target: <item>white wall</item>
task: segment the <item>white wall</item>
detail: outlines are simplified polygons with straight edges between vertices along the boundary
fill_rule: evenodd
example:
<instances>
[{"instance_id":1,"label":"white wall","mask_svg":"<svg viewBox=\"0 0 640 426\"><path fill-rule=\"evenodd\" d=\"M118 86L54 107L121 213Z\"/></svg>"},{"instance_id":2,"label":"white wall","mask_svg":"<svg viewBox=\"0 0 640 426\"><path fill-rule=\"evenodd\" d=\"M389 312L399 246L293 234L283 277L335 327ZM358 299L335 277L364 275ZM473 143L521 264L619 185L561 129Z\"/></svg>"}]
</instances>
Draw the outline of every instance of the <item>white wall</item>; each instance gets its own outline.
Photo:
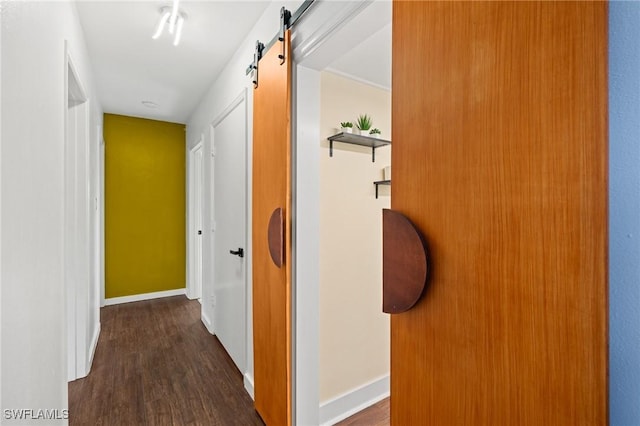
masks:
<instances>
[{"instance_id":1,"label":"white wall","mask_svg":"<svg viewBox=\"0 0 640 426\"><path fill-rule=\"evenodd\" d=\"M67 2L2 2L2 47L2 93L1 104L2 120L0 154L1 186L0 243L3 248L0 259L2 290L1 310L2 350L1 366L2 384L1 408L66 409L68 404L67 389L65 299L65 286L63 281L65 129L65 40L90 99L91 105L90 121L91 151L97 150L97 126L101 123L102 113L91 79L92 73L74 4ZM87 335L90 339L98 325L97 286L89 288Z\"/></svg>"},{"instance_id":2,"label":"white wall","mask_svg":"<svg viewBox=\"0 0 640 426\"><path fill-rule=\"evenodd\" d=\"M391 92L360 83L328 72L323 72L321 78L321 138L319 151L320 161L320 401L325 402L389 374L389 316L382 312L382 208L390 208L390 188L381 186L376 200L373 181L382 180L382 167L390 165L391 148L387 146L376 149L376 161L372 163L371 148L334 143L333 157L329 157L329 149L326 137L336 133L342 121L355 121L360 113L372 116L373 126L382 130L382 138L391 138Z\"/></svg>"}]
</instances>

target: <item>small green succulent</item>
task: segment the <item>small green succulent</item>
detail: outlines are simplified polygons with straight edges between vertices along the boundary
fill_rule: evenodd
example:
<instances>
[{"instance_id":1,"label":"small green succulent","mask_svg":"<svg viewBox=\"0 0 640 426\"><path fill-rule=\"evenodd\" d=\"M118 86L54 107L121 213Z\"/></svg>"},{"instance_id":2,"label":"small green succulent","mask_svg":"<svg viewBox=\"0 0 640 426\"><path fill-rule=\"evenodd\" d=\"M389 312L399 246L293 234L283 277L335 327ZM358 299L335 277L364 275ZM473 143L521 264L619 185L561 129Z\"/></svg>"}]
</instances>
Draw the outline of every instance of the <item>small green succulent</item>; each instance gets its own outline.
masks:
<instances>
[{"instance_id":1,"label":"small green succulent","mask_svg":"<svg viewBox=\"0 0 640 426\"><path fill-rule=\"evenodd\" d=\"M364 114L359 116L356 122L356 125L359 130L366 131L370 129L372 125L372 122L371 117L366 114Z\"/></svg>"},{"instance_id":2,"label":"small green succulent","mask_svg":"<svg viewBox=\"0 0 640 426\"><path fill-rule=\"evenodd\" d=\"M381 131L377 128L373 128L369 133L373 135L376 134L381 134Z\"/></svg>"}]
</instances>

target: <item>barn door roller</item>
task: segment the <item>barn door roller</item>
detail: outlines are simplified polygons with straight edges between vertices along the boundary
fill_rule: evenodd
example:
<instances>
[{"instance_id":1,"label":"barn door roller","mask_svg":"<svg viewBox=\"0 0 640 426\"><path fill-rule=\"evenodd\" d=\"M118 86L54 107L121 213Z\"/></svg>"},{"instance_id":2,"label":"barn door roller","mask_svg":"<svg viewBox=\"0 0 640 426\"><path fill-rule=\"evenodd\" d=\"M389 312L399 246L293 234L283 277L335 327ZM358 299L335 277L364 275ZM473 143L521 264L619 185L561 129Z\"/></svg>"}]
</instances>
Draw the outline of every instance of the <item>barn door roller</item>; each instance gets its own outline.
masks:
<instances>
[{"instance_id":1,"label":"barn door roller","mask_svg":"<svg viewBox=\"0 0 640 426\"><path fill-rule=\"evenodd\" d=\"M254 60L251 66L251 70L253 71L253 75L252 80L254 85L254 89L258 87L258 70L259 60L261 59L264 48L264 44L257 39L254 54Z\"/></svg>"},{"instance_id":2,"label":"barn door roller","mask_svg":"<svg viewBox=\"0 0 640 426\"><path fill-rule=\"evenodd\" d=\"M280 65L284 64L285 60L285 45L284 40L286 30L290 27L291 12L286 9L282 6L280 14L280 28L278 38L278 40L281 44L281 52L278 56L280 59Z\"/></svg>"},{"instance_id":3,"label":"barn door roller","mask_svg":"<svg viewBox=\"0 0 640 426\"><path fill-rule=\"evenodd\" d=\"M257 88L259 79L258 74L259 62L262 57L262 52L267 51L277 42L281 42L281 54L278 55L281 66L285 61L285 51L284 38L285 32L295 24L314 2L316 0L305 0L303 3L293 14L284 7L281 8L280 13L280 24L278 33L268 43L264 44L257 40L253 61L246 70L246 75L253 74L252 79L255 88Z\"/></svg>"}]
</instances>

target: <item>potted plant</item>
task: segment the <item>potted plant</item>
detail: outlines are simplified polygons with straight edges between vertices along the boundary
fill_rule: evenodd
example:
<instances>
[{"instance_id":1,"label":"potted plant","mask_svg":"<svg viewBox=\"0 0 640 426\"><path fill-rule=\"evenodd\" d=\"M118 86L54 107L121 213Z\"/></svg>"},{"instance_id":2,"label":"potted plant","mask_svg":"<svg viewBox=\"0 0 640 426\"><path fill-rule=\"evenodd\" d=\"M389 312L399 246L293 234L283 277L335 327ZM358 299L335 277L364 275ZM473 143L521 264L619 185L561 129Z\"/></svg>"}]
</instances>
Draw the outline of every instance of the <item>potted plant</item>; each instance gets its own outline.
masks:
<instances>
[{"instance_id":1,"label":"potted plant","mask_svg":"<svg viewBox=\"0 0 640 426\"><path fill-rule=\"evenodd\" d=\"M344 133L352 133L353 123L351 122L341 122L341 132Z\"/></svg>"},{"instance_id":2,"label":"potted plant","mask_svg":"<svg viewBox=\"0 0 640 426\"><path fill-rule=\"evenodd\" d=\"M359 116L356 122L356 126L359 130L361 135L366 135L371 128L372 124L372 122L371 117L366 114L364 114Z\"/></svg>"},{"instance_id":3,"label":"potted plant","mask_svg":"<svg viewBox=\"0 0 640 426\"><path fill-rule=\"evenodd\" d=\"M375 137L378 138L381 133L381 132L378 128L374 128L370 130L369 134L371 137Z\"/></svg>"}]
</instances>

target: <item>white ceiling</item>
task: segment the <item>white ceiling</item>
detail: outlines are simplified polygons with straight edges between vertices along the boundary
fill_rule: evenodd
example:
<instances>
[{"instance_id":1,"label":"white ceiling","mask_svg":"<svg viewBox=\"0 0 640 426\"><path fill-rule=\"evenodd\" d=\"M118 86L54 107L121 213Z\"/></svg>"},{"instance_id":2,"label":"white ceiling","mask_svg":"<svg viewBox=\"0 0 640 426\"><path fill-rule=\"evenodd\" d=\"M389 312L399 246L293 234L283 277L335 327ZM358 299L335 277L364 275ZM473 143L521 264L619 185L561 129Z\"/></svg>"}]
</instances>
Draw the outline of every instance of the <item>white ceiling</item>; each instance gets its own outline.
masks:
<instances>
[{"instance_id":1,"label":"white ceiling","mask_svg":"<svg viewBox=\"0 0 640 426\"><path fill-rule=\"evenodd\" d=\"M312 55L302 60L302 64L307 67L318 70L325 70L343 75L349 78L389 90L391 86L391 42L392 2L388 0L372 0L361 4L359 11L344 24L333 30L332 35L313 51Z\"/></svg>"},{"instance_id":2,"label":"white ceiling","mask_svg":"<svg viewBox=\"0 0 640 426\"><path fill-rule=\"evenodd\" d=\"M378 31L361 42L350 51L338 58L327 67L327 70L360 81L388 90L391 90L391 62L392 46L391 48L392 28L390 23Z\"/></svg>"},{"instance_id":3,"label":"white ceiling","mask_svg":"<svg viewBox=\"0 0 640 426\"><path fill-rule=\"evenodd\" d=\"M173 46L171 35L165 34L155 41L151 37L160 18L160 7L171 5L171 0L163 1L80 1L77 6L93 68L98 94L105 112L181 123L185 123L200 100L270 2L262 1L180 1L180 9L187 13L181 42L178 47ZM158 108L149 108L143 105L143 100L156 103Z\"/></svg>"}]
</instances>

